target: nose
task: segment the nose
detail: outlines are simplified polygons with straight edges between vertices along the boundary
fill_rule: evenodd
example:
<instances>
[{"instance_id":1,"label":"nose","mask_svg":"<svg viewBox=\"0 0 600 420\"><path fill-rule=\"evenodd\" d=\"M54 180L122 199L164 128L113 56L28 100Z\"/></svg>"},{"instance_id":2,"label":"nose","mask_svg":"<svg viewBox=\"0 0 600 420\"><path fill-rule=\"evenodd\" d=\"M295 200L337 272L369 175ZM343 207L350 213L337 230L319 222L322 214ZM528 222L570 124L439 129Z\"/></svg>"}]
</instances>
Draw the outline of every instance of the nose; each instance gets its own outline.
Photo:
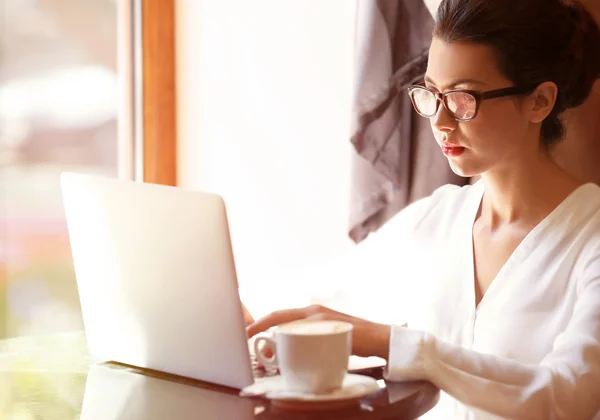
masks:
<instances>
[{"instance_id":1,"label":"nose","mask_svg":"<svg viewBox=\"0 0 600 420\"><path fill-rule=\"evenodd\" d=\"M436 113L430 120L433 130L443 133L447 133L453 131L456 127L458 122L450 115L444 104L440 100L438 108Z\"/></svg>"}]
</instances>

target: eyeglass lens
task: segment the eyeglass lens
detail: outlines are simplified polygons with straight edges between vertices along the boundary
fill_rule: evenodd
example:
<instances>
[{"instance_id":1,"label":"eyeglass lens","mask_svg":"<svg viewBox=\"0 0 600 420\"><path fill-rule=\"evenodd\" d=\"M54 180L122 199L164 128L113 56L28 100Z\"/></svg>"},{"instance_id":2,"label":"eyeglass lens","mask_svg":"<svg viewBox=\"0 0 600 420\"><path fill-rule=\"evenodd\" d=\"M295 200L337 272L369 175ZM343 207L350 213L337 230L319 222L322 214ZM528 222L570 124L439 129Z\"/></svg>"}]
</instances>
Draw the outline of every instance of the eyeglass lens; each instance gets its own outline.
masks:
<instances>
[{"instance_id":1,"label":"eyeglass lens","mask_svg":"<svg viewBox=\"0 0 600 420\"><path fill-rule=\"evenodd\" d=\"M448 110L453 117L461 119L469 119L474 117L476 112L476 100L474 96L466 92L460 92L450 92L445 95L445 104ZM435 94L425 89L414 89L412 94L415 107L420 114L427 117L433 117L436 113L438 105L437 98Z\"/></svg>"}]
</instances>

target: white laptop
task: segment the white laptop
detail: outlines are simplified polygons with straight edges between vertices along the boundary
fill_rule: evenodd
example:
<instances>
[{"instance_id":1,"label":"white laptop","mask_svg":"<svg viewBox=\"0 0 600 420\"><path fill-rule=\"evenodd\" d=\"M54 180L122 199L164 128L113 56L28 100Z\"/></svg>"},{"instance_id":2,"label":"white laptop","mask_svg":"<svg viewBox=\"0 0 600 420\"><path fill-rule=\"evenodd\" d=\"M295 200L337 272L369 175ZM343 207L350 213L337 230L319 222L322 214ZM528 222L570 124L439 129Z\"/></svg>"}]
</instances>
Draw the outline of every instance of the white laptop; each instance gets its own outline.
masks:
<instances>
[{"instance_id":1,"label":"white laptop","mask_svg":"<svg viewBox=\"0 0 600 420\"><path fill-rule=\"evenodd\" d=\"M224 201L218 195L179 188L75 173L63 173L60 180L86 336L90 352L99 360L116 362L156 370L240 389L253 383L255 377L247 340ZM355 359L356 370L381 365L381 360Z\"/></svg>"}]
</instances>

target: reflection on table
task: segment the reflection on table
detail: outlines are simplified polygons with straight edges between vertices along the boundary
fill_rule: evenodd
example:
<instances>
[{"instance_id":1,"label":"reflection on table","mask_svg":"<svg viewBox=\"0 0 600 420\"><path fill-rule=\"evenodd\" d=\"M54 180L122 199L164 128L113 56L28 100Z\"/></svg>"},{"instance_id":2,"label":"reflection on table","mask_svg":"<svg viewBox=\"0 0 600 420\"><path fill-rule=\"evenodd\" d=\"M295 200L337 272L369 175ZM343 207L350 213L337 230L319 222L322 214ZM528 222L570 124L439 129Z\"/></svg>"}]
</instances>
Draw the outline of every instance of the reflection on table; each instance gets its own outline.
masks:
<instances>
[{"instance_id":1,"label":"reflection on table","mask_svg":"<svg viewBox=\"0 0 600 420\"><path fill-rule=\"evenodd\" d=\"M20 338L0 342L0 418L60 420L73 419L92 420L225 419L256 419L260 420L283 419L414 419L425 413L435 405L439 397L439 391L427 383L387 383L382 380L378 381L381 390L352 404L334 409L315 411L306 406L293 410L279 408L266 399L238 397L238 390L221 387L190 379L113 363L102 363L92 359L88 353L84 333Z\"/></svg>"}]
</instances>

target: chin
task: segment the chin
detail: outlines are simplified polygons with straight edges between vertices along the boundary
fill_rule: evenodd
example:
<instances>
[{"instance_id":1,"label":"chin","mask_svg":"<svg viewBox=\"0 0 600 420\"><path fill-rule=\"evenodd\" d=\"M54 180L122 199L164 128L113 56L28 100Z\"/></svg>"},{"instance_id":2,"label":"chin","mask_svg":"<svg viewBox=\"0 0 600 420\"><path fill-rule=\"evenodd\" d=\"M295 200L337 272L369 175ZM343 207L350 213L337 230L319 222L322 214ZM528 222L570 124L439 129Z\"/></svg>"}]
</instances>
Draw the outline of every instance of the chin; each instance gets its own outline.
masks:
<instances>
[{"instance_id":1,"label":"chin","mask_svg":"<svg viewBox=\"0 0 600 420\"><path fill-rule=\"evenodd\" d=\"M453 159L449 159L449 164L451 169L457 176L468 178L478 176L482 174L485 170L478 165L473 164L473 162L467 162Z\"/></svg>"}]
</instances>

